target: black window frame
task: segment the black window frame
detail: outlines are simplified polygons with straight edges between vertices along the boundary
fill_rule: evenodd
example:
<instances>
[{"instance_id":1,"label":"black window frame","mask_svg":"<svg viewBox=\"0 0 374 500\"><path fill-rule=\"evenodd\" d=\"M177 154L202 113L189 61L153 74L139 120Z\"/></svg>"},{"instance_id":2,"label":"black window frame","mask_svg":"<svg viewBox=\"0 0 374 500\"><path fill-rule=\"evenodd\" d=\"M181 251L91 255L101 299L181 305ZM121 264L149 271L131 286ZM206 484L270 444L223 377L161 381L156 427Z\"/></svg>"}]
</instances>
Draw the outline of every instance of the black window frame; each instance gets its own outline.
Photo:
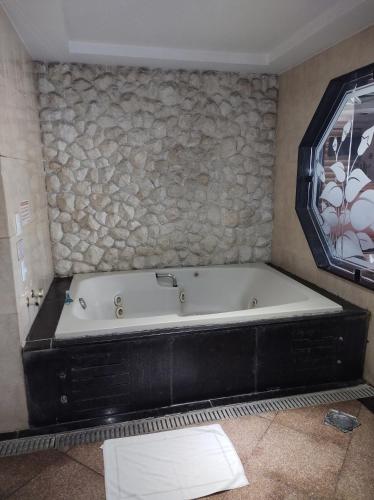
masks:
<instances>
[{"instance_id":1,"label":"black window frame","mask_svg":"<svg viewBox=\"0 0 374 500\"><path fill-rule=\"evenodd\" d=\"M343 261L332 256L327 244L318 220L312 208L313 201L312 196L313 174L312 169L315 163L315 155L317 147L334 117L347 92L370 83L374 83L374 63L366 66L331 80L303 137L298 149L298 165L296 189L296 199L295 208L304 233L317 266L324 270L368 288L374 290L374 273ZM305 93L305 99L309 98Z\"/></svg>"}]
</instances>

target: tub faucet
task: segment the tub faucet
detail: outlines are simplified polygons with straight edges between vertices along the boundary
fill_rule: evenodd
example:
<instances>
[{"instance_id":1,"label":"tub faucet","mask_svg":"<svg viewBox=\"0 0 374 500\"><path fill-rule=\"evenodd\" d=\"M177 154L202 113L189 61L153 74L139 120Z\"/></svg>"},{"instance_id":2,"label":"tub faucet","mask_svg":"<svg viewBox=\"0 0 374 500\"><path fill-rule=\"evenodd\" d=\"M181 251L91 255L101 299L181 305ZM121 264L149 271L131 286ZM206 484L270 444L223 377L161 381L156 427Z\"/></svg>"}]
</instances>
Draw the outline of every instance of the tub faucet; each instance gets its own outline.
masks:
<instances>
[{"instance_id":1,"label":"tub faucet","mask_svg":"<svg viewBox=\"0 0 374 500\"><path fill-rule=\"evenodd\" d=\"M175 275L171 273L157 273L156 271L156 278L159 279L166 278L172 280L172 286L174 287L178 287L177 279Z\"/></svg>"},{"instance_id":2,"label":"tub faucet","mask_svg":"<svg viewBox=\"0 0 374 500\"><path fill-rule=\"evenodd\" d=\"M67 304L68 305L73 302L73 300L70 294L70 292L71 291L67 290L66 289L65 296L64 304Z\"/></svg>"}]
</instances>

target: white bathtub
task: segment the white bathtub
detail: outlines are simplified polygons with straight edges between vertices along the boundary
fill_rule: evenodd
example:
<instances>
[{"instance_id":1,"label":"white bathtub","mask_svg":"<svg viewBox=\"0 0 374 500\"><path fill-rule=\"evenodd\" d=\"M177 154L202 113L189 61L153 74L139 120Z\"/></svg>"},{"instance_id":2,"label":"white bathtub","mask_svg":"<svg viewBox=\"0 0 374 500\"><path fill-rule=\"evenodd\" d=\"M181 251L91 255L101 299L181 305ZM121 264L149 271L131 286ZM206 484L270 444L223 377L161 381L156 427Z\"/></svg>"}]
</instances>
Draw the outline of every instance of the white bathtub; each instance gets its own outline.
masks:
<instances>
[{"instance_id":1,"label":"white bathtub","mask_svg":"<svg viewBox=\"0 0 374 500\"><path fill-rule=\"evenodd\" d=\"M227 324L294 316L338 312L343 308L334 302L268 266L263 264L250 264L186 268L74 275L69 292L74 301L69 305L65 304L56 331L56 338L72 338L80 336L92 336L113 333L119 333L189 326ZM124 304L124 317L120 319L116 318L114 300L115 295L122 296ZM172 279L167 278L157 279L156 273L172 273L177 281L178 287L173 287ZM83 309L78 298L83 298L88 308ZM185 303L180 302L180 291L185 293Z\"/></svg>"}]
</instances>

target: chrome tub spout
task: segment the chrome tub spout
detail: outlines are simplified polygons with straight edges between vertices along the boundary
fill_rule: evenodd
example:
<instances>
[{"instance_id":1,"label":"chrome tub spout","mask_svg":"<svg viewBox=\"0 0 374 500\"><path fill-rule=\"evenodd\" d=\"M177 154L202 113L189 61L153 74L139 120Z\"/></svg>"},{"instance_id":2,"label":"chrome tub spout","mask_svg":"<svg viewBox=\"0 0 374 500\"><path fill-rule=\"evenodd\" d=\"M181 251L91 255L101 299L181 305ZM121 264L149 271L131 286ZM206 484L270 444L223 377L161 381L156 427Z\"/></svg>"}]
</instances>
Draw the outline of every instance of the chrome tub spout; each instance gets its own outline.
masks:
<instances>
[{"instance_id":1,"label":"chrome tub spout","mask_svg":"<svg viewBox=\"0 0 374 500\"><path fill-rule=\"evenodd\" d=\"M172 286L174 287L178 287L177 279L175 275L171 273L155 273L157 279L163 279L161 278L170 279L172 282Z\"/></svg>"}]
</instances>

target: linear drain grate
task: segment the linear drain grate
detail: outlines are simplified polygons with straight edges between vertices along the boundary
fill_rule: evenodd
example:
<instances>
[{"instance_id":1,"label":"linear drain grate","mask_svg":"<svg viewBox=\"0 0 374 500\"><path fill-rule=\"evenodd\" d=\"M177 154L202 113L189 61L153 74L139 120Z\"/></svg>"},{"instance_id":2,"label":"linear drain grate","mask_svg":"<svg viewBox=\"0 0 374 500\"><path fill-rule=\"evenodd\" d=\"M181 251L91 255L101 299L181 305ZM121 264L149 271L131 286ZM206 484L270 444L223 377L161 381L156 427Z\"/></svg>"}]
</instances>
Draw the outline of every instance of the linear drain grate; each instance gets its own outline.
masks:
<instances>
[{"instance_id":1,"label":"linear drain grate","mask_svg":"<svg viewBox=\"0 0 374 500\"><path fill-rule=\"evenodd\" d=\"M364 384L353 387L292 396L269 399L260 401L213 407L179 414L156 417L73 431L57 434L39 436L9 440L0 442L0 456L18 455L51 448L58 449L123 437L139 435L181 428L191 425L198 425L226 419L230 419L269 412L313 406L370 397L374 397L374 387Z\"/></svg>"},{"instance_id":2,"label":"linear drain grate","mask_svg":"<svg viewBox=\"0 0 374 500\"><path fill-rule=\"evenodd\" d=\"M39 436L27 438L9 440L0 442L0 457L8 456L25 454L26 453L30 453L41 450L51 449L56 447L56 437L53 435L46 435L44 436Z\"/></svg>"}]
</instances>

